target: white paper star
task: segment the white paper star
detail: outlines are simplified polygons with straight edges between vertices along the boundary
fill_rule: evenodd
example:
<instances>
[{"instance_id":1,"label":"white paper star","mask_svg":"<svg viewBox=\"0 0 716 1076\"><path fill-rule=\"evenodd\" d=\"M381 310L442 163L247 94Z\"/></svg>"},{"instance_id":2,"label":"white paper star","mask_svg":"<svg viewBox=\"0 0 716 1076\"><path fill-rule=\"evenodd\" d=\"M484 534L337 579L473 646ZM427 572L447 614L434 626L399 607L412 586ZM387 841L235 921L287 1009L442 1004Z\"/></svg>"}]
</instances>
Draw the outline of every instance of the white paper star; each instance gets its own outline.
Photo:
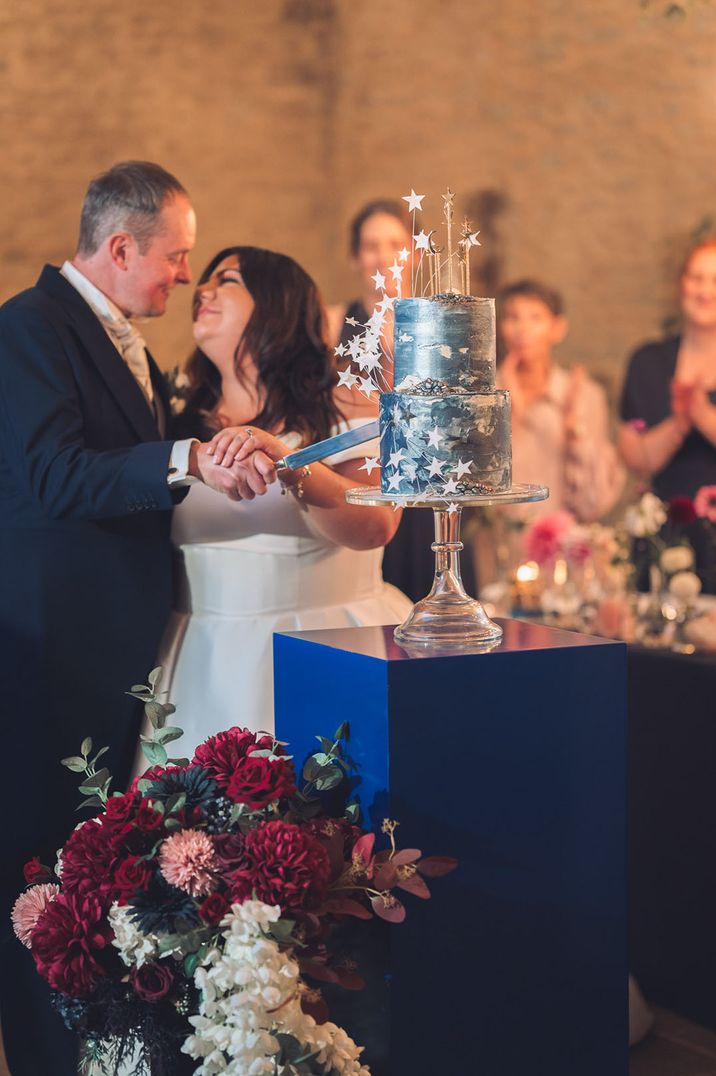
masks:
<instances>
[{"instance_id":1,"label":"white paper star","mask_svg":"<svg viewBox=\"0 0 716 1076\"><path fill-rule=\"evenodd\" d=\"M457 487L455 479L454 480L451 476L445 483L442 490L443 494L457 493Z\"/></svg>"},{"instance_id":2,"label":"white paper star","mask_svg":"<svg viewBox=\"0 0 716 1076\"><path fill-rule=\"evenodd\" d=\"M442 468L445 461L441 461L434 457L431 461L429 466L428 473L430 477L435 476L442 476Z\"/></svg>"},{"instance_id":3,"label":"white paper star","mask_svg":"<svg viewBox=\"0 0 716 1076\"><path fill-rule=\"evenodd\" d=\"M363 378L360 378L358 386L360 391L368 398L371 396L376 387L370 377Z\"/></svg>"},{"instance_id":4,"label":"white paper star","mask_svg":"<svg viewBox=\"0 0 716 1076\"><path fill-rule=\"evenodd\" d=\"M404 268L404 266L399 264L397 261L389 267L389 269L393 276L394 281L398 281L401 279Z\"/></svg>"},{"instance_id":5,"label":"white paper star","mask_svg":"<svg viewBox=\"0 0 716 1076\"><path fill-rule=\"evenodd\" d=\"M361 352L361 341L359 335L355 334L348 343L347 350L348 354L354 359L358 358Z\"/></svg>"},{"instance_id":6,"label":"white paper star","mask_svg":"<svg viewBox=\"0 0 716 1076\"><path fill-rule=\"evenodd\" d=\"M393 308L395 303L395 297L393 296L384 295L383 299L376 305L375 309L383 313Z\"/></svg>"},{"instance_id":7,"label":"white paper star","mask_svg":"<svg viewBox=\"0 0 716 1076\"><path fill-rule=\"evenodd\" d=\"M397 467L399 463L403 460L405 454L402 448L394 452L390 455L389 462L389 466Z\"/></svg>"},{"instance_id":8,"label":"white paper star","mask_svg":"<svg viewBox=\"0 0 716 1076\"><path fill-rule=\"evenodd\" d=\"M343 385L349 388L349 389L359 382L359 377L352 372L348 367L339 372L339 386Z\"/></svg>"},{"instance_id":9,"label":"white paper star","mask_svg":"<svg viewBox=\"0 0 716 1076\"><path fill-rule=\"evenodd\" d=\"M360 322L351 316L345 318L345 324L355 327L360 327Z\"/></svg>"},{"instance_id":10,"label":"white paper star","mask_svg":"<svg viewBox=\"0 0 716 1076\"><path fill-rule=\"evenodd\" d=\"M393 423L399 423L401 419L401 409L400 404L396 403L393 407L391 415Z\"/></svg>"},{"instance_id":11,"label":"white paper star","mask_svg":"<svg viewBox=\"0 0 716 1076\"><path fill-rule=\"evenodd\" d=\"M419 234L413 235L416 250L423 250L427 251L429 248L429 236L422 229Z\"/></svg>"},{"instance_id":12,"label":"white paper star","mask_svg":"<svg viewBox=\"0 0 716 1076\"><path fill-rule=\"evenodd\" d=\"M379 468L380 465L378 459L375 457L371 458L369 457L365 457L365 461L363 465L358 470L366 470L369 476L375 468Z\"/></svg>"},{"instance_id":13,"label":"white paper star","mask_svg":"<svg viewBox=\"0 0 716 1076\"><path fill-rule=\"evenodd\" d=\"M429 432L428 439L428 445L437 448L439 447L441 442L442 436L437 426L436 426Z\"/></svg>"},{"instance_id":14,"label":"white paper star","mask_svg":"<svg viewBox=\"0 0 716 1076\"><path fill-rule=\"evenodd\" d=\"M403 464L403 471L405 475L410 481L414 481L416 477L417 471L417 465L414 463L409 463L407 462Z\"/></svg>"},{"instance_id":15,"label":"white paper star","mask_svg":"<svg viewBox=\"0 0 716 1076\"><path fill-rule=\"evenodd\" d=\"M383 289L385 286L386 279L384 275L378 270L371 278L375 283L377 289Z\"/></svg>"},{"instance_id":16,"label":"white paper star","mask_svg":"<svg viewBox=\"0 0 716 1076\"><path fill-rule=\"evenodd\" d=\"M401 262L405 263L408 259L409 255L409 252L405 247L398 252L398 257Z\"/></svg>"},{"instance_id":17,"label":"white paper star","mask_svg":"<svg viewBox=\"0 0 716 1076\"><path fill-rule=\"evenodd\" d=\"M472 465L472 461L463 461L458 458L458 463L452 469L453 473L455 473L458 479L470 472Z\"/></svg>"},{"instance_id":18,"label":"white paper star","mask_svg":"<svg viewBox=\"0 0 716 1076\"><path fill-rule=\"evenodd\" d=\"M448 506L448 514L451 515L458 511L458 505L454 502L450 502Z\"/></svg>"},{"instance_id":19,"label":"white paper star","mask_svg":"<svg viewBox=\"0 0 716 1076\"><path fill-rule=\"evenodd\" d=\"M398 471L388 477L388 490L398 490L401 482L402 481L402 477Z\"/></svg>"},{"instance_id":20,"label":"white paper star","mask_svg":"<svg viewBox=\"0 0 716 1076\"><path fill-rule=\"evenodd\" d=\"M402 196L402 200L405 200L408 204L408 208L410 212L417 210L422 211L422 201L425 197L425 195L417 195L412 187L409 196Z\"/></svg>"},{"instance_id":21,"label":"white paper star","mask_svg":"<svg viewBox=\"0 0 716 1076\"><path fill-rule=\"evenodd\" d=\"M334 348L334 354L337 356L343 356L346 352L345 344L341 343Z\"/></svg>"}]
</instances>

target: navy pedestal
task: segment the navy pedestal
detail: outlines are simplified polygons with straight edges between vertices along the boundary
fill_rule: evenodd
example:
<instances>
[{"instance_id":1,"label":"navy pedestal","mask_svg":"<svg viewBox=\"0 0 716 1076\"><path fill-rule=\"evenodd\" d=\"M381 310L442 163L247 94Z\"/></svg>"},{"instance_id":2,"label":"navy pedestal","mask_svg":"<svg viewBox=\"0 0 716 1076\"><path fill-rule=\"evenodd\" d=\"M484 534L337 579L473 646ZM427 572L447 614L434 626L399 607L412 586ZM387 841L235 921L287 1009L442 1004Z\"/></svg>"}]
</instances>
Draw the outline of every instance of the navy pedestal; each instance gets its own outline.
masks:
<instances>
[{"instance_id":1,"label":"navy pedestal","mask_svg":"<svg viewBox=\"0 0 716 1076\"><path fill-rule=\"evenodd\" d=\"M457 871L431 883L433 898L426 903L406 895L407 920L390 929L389 981L389 1062L379 1072L430 1076L445 1073L485 1076L627 1076L627 1012L625 812L626 648L620 644L515 621L505 621L501 647L487 654L411 658L393 641L391 628L359 628L275 636L276 729L299 761L315 747L315 734L331 735L342 719L351 722L351 753L361 765L360 794L366 820L375 826L387 815L400 820L399 844L459 858Z\"/></svg>"}]
</instances>

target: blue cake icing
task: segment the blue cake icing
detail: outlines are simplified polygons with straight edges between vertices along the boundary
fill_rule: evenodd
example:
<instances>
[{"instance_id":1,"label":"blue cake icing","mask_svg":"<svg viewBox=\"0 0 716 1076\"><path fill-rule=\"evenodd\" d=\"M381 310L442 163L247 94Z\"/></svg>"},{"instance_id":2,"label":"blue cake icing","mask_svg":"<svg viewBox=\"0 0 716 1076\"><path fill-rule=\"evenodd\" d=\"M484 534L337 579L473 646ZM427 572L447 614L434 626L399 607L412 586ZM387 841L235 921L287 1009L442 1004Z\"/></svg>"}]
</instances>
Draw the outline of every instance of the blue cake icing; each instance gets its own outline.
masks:
<instances>
[{"instance_id":1,"label":"blue cake icing","mask_svg":"<svg viewBox=\"0 0 716 1076\"><path fill-rule=\"evenodd\" d=\"M395 302L394 355L394 391L380 394L381 482L382 492L410 495L454 496L504 491L511 487L511 417L509 392L495 389L495 333L494 300L446 294L425 299L402 299Z\"/></svg>"}]
</instances>

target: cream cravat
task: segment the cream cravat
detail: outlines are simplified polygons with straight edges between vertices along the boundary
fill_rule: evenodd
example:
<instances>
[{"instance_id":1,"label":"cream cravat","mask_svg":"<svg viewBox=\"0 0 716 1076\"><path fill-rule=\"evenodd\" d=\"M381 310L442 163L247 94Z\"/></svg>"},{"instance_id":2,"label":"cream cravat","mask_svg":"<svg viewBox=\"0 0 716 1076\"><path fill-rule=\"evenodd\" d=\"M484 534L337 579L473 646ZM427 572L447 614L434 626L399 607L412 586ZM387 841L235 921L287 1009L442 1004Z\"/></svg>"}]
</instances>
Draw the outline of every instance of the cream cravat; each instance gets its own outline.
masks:
<instances>
[{"instance_id":1,"label":"cream cravat","mask_svg":"<svg viewBox=\"0 0 716 1076\"><path fill-rule=\"evenodd\" d=\"M104 326L120 348L124 360L142 389L149 403L153 406L154 400L154 394L145 342L142 336L126 318L120 317L109 317L105 315L99 315Z\"/></svg>"}]
</instances>

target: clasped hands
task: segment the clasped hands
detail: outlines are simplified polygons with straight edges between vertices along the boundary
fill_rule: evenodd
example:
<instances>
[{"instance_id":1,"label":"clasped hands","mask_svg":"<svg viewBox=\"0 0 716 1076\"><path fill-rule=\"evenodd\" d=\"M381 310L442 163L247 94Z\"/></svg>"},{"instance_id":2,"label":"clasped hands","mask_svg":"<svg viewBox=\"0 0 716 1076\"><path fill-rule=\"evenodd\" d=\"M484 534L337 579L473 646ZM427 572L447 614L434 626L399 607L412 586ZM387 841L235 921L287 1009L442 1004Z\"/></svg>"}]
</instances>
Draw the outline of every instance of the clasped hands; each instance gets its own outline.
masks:
<instances>
[{"instance_id":1,"label":"clasped hands","mask_svg":"<svg viewBox=\"0 0 716 1076\"><path fill-rule=\"evenodd\" d=\"M670 387L671 411L680 431L685 436L694 427L701 429L704 422L713 408L706 391L700 381L687 382L673 378Z\"/></svg>"},{"instance_id":2,"label":"clasped hands","mask_svg":"<svg viewBox=\"0 0 716 1076\"><path fill-rule=\"evenodd\" d=\"M291 450L277 438L253 427L227 427L214 436L211 442L193 445L190 456L190 473L201 479L206 485L236 501L249 500L266 493L269 485L275 482L277 478L275 463Z\"/></svg>"}]
</instances>

